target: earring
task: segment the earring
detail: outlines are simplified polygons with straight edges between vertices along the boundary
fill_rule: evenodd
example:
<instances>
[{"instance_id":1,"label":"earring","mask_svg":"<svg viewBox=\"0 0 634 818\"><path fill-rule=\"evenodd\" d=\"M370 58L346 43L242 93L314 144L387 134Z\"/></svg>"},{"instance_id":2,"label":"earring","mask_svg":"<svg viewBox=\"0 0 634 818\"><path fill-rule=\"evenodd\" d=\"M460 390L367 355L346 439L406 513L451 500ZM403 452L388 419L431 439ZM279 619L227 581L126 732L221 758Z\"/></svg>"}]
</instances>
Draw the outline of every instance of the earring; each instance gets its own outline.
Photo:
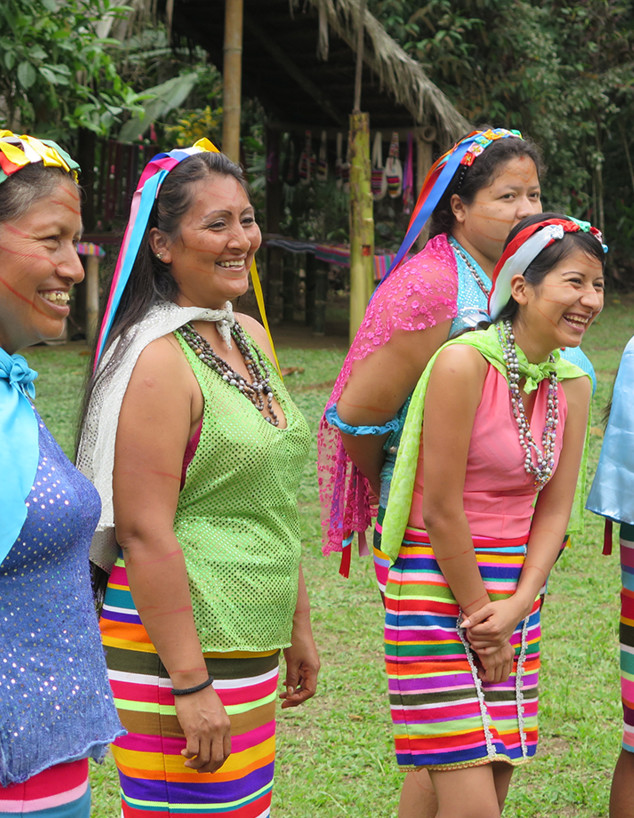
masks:
<instances>
[{"instance_id":1,"label":"earring","mask_svg":"<svg viewBox=\"0 0 634 818\"><path fill-rule=\"evenodd\" d=\"M160 252L156 254L156 258L160 261L162 261L163 257L163 253L161 252Z\"/></svg>"}]
</instances>

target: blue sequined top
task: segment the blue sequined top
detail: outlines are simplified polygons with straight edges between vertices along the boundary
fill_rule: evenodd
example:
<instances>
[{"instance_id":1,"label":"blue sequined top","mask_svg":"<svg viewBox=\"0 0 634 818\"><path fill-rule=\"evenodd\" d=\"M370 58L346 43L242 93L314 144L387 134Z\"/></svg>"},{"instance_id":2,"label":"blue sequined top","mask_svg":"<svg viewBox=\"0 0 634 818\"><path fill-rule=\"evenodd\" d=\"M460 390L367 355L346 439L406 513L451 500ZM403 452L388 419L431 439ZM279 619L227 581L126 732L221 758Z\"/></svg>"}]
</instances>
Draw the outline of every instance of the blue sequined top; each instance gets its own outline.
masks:
<instances>
[{"instance_id":1,"label":"blue sequined top","mask_svg":"<svg viewBox=\"0 0 634 818\"><path fill-rule=\"evenodd\" d=\"M22 782L33 775L56 764L85 757L102 760L109 743L123 732L113 704L90 586L88 549L100 512L100 499L94 487L75 469L39 417L39 461L34 483L27 500L28 514L19 536L0 567L0 786Z\"/></svg>"}]
</instances>

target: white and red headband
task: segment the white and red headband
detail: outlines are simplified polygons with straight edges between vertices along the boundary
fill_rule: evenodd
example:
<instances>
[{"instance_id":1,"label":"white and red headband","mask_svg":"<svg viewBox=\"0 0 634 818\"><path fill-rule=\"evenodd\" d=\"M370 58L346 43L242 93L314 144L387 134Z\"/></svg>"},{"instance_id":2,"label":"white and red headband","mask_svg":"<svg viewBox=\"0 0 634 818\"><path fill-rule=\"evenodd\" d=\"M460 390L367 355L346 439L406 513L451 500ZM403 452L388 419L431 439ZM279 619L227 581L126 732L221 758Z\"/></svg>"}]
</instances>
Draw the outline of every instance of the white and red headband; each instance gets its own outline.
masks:
<instances>
[{"instance_id":1,"label":"white and red headband","mask_svg":"<svg viewBox=\"0 0 634 818\"><path fill-rule=\"evenodd\" d=\"M493 272L492 285L488 302L488 312L492 322L497 319L511 297L511 279L516 275L522 275L534 260L544 249L555 241L563 238L566 233L585 232L592 234L602 245L604 252L607 252L607 246L603 242L601 232L589 223L569 217L563 218L549 218L531 225L521 230L506 247Z\"/></svg>"}]
</instances>

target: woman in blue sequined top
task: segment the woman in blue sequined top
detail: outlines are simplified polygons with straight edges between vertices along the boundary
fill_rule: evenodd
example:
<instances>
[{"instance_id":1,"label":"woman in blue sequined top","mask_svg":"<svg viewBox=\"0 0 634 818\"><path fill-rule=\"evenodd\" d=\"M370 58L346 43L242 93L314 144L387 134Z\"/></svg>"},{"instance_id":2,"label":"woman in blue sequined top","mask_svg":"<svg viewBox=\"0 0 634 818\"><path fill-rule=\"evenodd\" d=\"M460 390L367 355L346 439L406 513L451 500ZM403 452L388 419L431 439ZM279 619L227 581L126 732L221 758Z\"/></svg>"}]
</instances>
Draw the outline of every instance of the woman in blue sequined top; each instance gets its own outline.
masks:
<instances>
[{"instance_id":1,"label":"woman in blue sequined top","mask_svg":"<svg viewBox=\"0 0 634 818\"><path fill-rule=\"evenodd\" d=\"M0 811L0 815L46 814L47 818L89 818L88 758L102 759L109 743L122 732L109 687L90 585L88 549L100 512L100 499L94 487L75 469L51 435L33 406L35 373L17 350L62 335L67 315L70 290L84 275L75 245L81 232L80 199L75 163L58 145L0 130L0 476Z\"/></svg>"}]
</instances>

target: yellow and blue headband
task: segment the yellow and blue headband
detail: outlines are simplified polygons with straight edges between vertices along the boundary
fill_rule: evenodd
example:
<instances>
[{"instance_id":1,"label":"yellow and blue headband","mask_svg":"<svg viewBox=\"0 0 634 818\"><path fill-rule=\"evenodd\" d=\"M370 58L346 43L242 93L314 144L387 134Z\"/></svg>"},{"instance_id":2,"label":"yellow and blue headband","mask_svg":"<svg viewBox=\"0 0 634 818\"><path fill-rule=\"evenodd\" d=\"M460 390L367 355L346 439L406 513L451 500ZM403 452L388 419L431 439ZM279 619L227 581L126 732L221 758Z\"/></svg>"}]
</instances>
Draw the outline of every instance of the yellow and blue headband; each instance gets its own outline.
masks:
<instances>
[{"instance_id":1,"label":"yellow and blue headband","mask_svg":"<svg viewBox=\"0 0 634 818\"><path fill-rule=\"evenodd\" d=\"M95 371L102 355L124 291L129 279L143 240L153 206L158 196L163 181L169 172L181 162L193 155L204 152L220 153L217 147L207 138L202 138L189 148L178 148L166 153L160 153L153 157L143 171L133 197L130 215L114 272L109 295L98 338L94 363ZM265 311L263 293L254 259L250 271L262 321L270 341L278 371L279 366Z\"/></svg>"}]
</instances>

